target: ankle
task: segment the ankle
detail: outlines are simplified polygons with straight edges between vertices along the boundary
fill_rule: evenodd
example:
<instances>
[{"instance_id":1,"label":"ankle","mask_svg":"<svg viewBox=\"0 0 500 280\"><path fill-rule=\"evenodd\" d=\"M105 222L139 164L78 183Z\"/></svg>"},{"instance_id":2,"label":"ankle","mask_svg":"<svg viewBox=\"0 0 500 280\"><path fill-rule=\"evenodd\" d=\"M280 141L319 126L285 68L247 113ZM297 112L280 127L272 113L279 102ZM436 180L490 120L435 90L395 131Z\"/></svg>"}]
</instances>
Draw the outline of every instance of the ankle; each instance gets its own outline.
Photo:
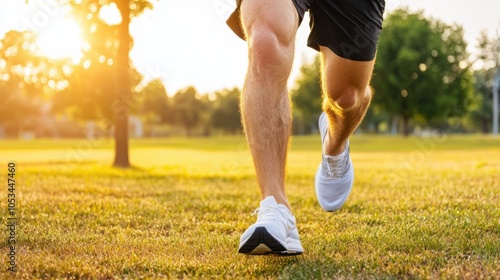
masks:
<instances>
[{"instance_id":1,"label":"ankle","mask_svg":"<svg viewBox=\"0 0 500 280\"><path fill-rule=\"evenodd\" d=\"M291 208L285 195L277 194L262 194L262 198L260 199L264 200L264 199L269 196L273 196L277 203L286 206L291 212Z\"/></svg>"},{"instance_id":2,"label":"ankle","mask_svg":"<svg viewBox=\"0 0 500 280\"><path fill-rule=\"evenodd\" d=\"M330 156L337 156L341 154L345 151L346 147L346 142L348 141L343 141L339 143L335 143L333 140L332 142L328 132L326 139L325 137L324 145L323 150L324 148L324 154Z\"/></svg>"}]
</instances>

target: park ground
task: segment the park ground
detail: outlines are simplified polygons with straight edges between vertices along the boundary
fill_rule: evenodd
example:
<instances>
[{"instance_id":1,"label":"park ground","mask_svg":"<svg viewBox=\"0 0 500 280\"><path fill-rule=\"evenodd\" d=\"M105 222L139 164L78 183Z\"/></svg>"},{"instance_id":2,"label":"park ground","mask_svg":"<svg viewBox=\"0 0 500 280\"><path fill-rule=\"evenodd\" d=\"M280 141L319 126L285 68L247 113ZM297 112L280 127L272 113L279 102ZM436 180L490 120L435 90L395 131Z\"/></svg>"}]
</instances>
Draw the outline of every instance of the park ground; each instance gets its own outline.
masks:
<instances>
[{"instance_id":1,"label":"park ground","mask_svg":"<svg viewBox=\"0 0 500 280\"><path fill-rule=\"evenodd\" d=\"M113 144L111 139L51 140L5 140L0 142L0 178L4 185L0 188L1 260L0 279L66 279L207 278L247 279L252 278L310 279L354 278L397 279L457 278L462 279L500 278L500 139L486 136L446 136L431 138L407 138L380 136L356 135L350 141L356 177L352 194L342 209L334 213L323 212L316 201L313 184L315 171L320 159L319 136L294 137L292 142L287 177L288 196L294 211L305 250L304 254L296 257L248 256L236 254L240 235L256 219L250 215L258 205L260 199L250 156L243 137L179 138L131 140L131 160L134 167L126 170L112 168ZM8 272L7 220L8 161L16 162L16 257L17 273Z\"/></svg>"}]
</instances>

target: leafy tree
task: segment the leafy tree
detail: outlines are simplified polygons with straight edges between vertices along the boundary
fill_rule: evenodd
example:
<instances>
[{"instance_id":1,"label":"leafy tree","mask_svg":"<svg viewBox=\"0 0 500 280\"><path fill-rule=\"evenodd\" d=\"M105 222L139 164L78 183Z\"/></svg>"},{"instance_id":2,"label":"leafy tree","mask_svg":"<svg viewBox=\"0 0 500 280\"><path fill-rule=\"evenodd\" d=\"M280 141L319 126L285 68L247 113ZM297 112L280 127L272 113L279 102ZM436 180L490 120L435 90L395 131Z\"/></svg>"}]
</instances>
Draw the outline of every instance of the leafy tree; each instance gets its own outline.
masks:
<instances>
[{"instance_id":1,"label":"leafy tree","mask_svg":"<svg viewBox=\"0 0 500 280\"><path fill-rule=\"evenodd\" d=\"M493 115L492 108L492 85L493 77L495 74L495 68L490 68L486 70L478 70L474 72L474 91L473 104L470 109L468 113L468 118L472 123L474 127L479 127L484 134L491 132L492 113Z\"/></svg>"},{"instance_id":2,"label":"leafy tree","mask_svg":"<svg viewBox=\"0 0 500 280\"><path fill-rule=\"evenodd\" d=\"M184 127L187 136L191 136L193 128L198 125L201 119L203 107L203 104L195 88L193 87L189 87L179 91L173 96L172 101L174 119L175 123L180 125Z\"/></svg>"},{"instance_id":3,"label":"leafy tree","mask_svg":"<svg viewBox=\"0 0 500 280\"><path fill-rule=\"evenodd\" d=\"M463 115L466 111L468 105L467 101L471 92L471 76L467 61L468 55L462 27L448 25L436 20L424 18L422 12L411 13L406 10L397 10L387 17L380 38L372 83L375 90L374 103L381 108L392 115L401 117L403 121L403 132L405 136L410 133L409 124L411 120L417 124L435 127L441 127L448 122L449 117Z\"/></svg>"},{"instance_id":4,"label":"leafy tree","mask_svg":"<svg viewBox=\"0 0 500 280\"><path fill-rule=\"evenodd\" d=\"M136 83L130 79L137 76L132 69L129 56L132 44L129 27L131 19L138 16L147 8L152 8L152 2L145 0L60 0L70 4L75 18L82 26L82 32L89 45L84 54L84 60L82 72L90 69L91 65L100 68L97 72L101 73L101 82L93 85L95 90L93 95L108 95L99 99L110 108L114 115L115 141L115 153L114 166L121 167L129 167L128 140L128 119L133 89ZM115 26L110 26L99 17L100 10L106 5L116 4L121 16L121 22ZM103 110L101 105L100 113L105 115L107 110ZM99 63L108 65L108 68L104 65L95 66ZM88 80L80 78L82 83ZM88 94L92 89L85 90Z\"/></svg>"},{"instance_id":5,"label":"leafy tree","mask_svg":"<svg viewBox=\"0 0 500 280\"><path fill-rule=\"evenodd\" d=\"M17 135L24 128L28 127L33 130L36 126L35 117L39 116L41 112L41 107L44 105L46 97L51 95L55 92L66 87L68 82L65 79L64 61L51 61L44 57L39 55L40 52L36 44L36 35L31 32L8 31L0 41L0 126L7 128L7 135Z\"/></svg>"},{"instance_id":6,"label":"leafy tree","mask_svg":"<svg viewBox=\"0 0 500 280\"><path fill-rule=\"evenodd\" d=\"M367 111L367 112L363 120L358 129L364 131L377 133L381 132L385 132L388 130L381 131L380 128L381 124L385 123L386 124L390 121L390 116L382 109L376 104L371 104ZM385 128L388 129L388 127Z\"/></svg>"},{"instance_id":7,"label":"leafy tree","mask_svg":"<svg viewBox=\"0 0 500 280\"><path fill-rule=\"evenodd\" d=\"M294 125L298 130L299 133L310 133L313 127L317 127L317 121L321 112L321 107L322 99L321 95L320 68L321 70L320 61L320 57L318 54L312 63L303 65L300 70L301 73L298 79L297 78L295 89L292 89L291 96L294 108L293 115L294 113Z\"/></svg>"},{"instance_id":8,"label":"leafy tree","mask_svg":"<svg viewBox=\"0 0 500 280\"><path fill-rule=\"evenodd\" d=\"M172 118L172 114L170 111L169 98L166 90L163 83L160 79L155 79L147 84L139 93L142 97L141 107L140 114L155 119L160 123L164 123L171 122Z\"/></svg>"},{"instance_id":9,"label":"leafy tree","mask_svg":"<svg viewBox=\"0 0 500 280\"><path fill-rule=\"evenodd\" d=\"M173 118L172 112L170 106L170 102L165 87L160 79L155 79L145 86L139 93L142 99L140 103L138 101L139 108L138 112L146 123L152 125L152 134L154 134L154 129L156 124L167 123L172 122Z\"/></svg>"},{"instance_id":10,"label":"leafy tree","mask_svg":"<svg viewBox=\"0 0 500 280\"><path fill-rule=\"evenodd\" d=\"M232 134L236 133L242 130L240 113L239 108L239 102L241 93L240 89L236 88L230 89L225 89L221 91L215 92L216 99L215 101L216 105L212 115L212 123L214 127L222 129L224 132Z\"/></svg>"},{"instance_id":11,"label":"leafy tree","mask_svg":"<svg viewBox=\"0 0 500 280\"><path fill-rule=\"evenodd\" d=\"M201 105L200 124L201 122L203 136L207 137L211 135L212 123L212 116L214 112L214 100L212 100L208 94L205 94L200 97Z\"/></svg>"},{"instance_id":12,"label":"leafy tree","mask_svg":"<svg viewBox=\"0 0 500 280\"><path fill-rule=\"evenodd\" d=\"M500 33L497 33L496 37L490 38L489 37L487 32L488 31L484 30L480 32L478 47L480 53L479 54L478 61L482 62L483 69L487 69L500 67ZM495 69L498 70L500 69Z\"/></svg>"},{"instance_id":13,"label":"leafy tree","mask_svg":"<svg viewBox=\"0 0 500 280\"><path fill-rule=\"evenodd\" d=\"M493 118L493 98L492 94L494 85L494 80L496 75L500 75L500 34L492 38L489 37L486 31L482 31L480 34L478 47L479 51L479 56L476 62L481 63L482 69L475 71L474 76L474 105L471 109L468 116L473 124L480 127L483 133L487 133L492 130L490 129Z\"/></svg>"}]
</instances>

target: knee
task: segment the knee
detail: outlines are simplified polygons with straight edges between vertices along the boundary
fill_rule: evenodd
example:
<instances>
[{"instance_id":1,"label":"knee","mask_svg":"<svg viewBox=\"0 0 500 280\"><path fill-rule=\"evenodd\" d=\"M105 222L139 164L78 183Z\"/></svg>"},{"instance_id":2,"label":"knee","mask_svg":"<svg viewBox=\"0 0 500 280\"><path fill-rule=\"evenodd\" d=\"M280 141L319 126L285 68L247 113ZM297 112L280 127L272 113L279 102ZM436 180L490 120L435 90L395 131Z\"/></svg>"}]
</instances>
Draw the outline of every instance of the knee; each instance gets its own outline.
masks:
<instances>
[{"instance_id":1,"label":"knee","mask_svg":"<svg viewBox=\"0 0 500 280\"><path fill-rule=\"evenodd\" d=\"M277 74L283 73L287 73L286 69L290 68L293 60L293 39L283 38L286 37L268 27L262 27L260 28L253 28L253 29L248 39L249 45L249 55L250 69L253 73L274 75L275 78Z\"/></svg>"},{"instance_id":2,"label":"knee","mask_svg":"<svg viewBox=\"0 0 500 280\"><path fill-rule=\"evenodd\" d=\"M327 90L324 105L326 110L331 107L345 111L353 109L359 107L362 103L369 102L371 95L371 91L369 87L362 89L352 86L341 89L337 89Z\"/></svg>"}]
</instances>

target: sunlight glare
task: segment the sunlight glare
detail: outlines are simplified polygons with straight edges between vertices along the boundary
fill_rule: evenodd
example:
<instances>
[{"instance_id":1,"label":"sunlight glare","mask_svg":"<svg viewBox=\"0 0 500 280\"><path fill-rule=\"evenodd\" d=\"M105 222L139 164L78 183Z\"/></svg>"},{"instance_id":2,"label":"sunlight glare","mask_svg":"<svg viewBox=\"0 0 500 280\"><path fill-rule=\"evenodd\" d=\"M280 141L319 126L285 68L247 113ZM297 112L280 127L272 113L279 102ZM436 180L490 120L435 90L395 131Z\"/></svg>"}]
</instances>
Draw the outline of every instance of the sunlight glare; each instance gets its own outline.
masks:
<instances>
[{"instance_id":1,"label":"sunlight glare","mask_svg":"<svg viewBox=\"0 0 500 280\"><path fill-rule=\"evenodd\" d=\"M79 25L75 21L68 19L60 19L42 32L40 34L37 42L43 54L49 58L54 59L70 58L74 64L79 63L82 57L82 50L84 43L81 37L81 30Z\"/></svg>"},{"instance_id":2,"label":"sunlight glare","mask_svg":"<svg viewBox=\"0 0 500 280\"><path fill-rule=\"evenodd\" d=\"M101 8L99 11L99 16L106 24L111 25L116 25L120 24L122 20L120 12L118 8L115 3L111 3L111 4L103 6Z\"/></svg>"}]
</instances>

